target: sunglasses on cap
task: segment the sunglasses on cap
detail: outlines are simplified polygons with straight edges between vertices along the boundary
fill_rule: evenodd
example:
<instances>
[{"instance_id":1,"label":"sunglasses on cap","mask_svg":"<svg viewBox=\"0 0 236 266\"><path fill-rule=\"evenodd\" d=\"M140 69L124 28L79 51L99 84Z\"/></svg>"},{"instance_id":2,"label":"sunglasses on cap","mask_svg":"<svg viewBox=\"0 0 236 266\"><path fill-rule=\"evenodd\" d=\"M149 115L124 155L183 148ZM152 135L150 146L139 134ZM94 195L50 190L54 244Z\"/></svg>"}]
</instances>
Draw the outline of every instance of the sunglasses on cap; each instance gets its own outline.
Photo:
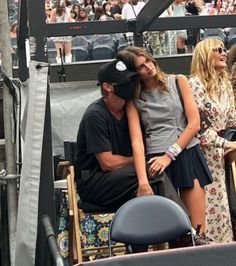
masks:
<instances>
[{"instance_id":1,"label":"sunglasses on cap","mask_svg":"<svg viewBox=\"0 0 236 266\"><path fill-rule=\"evenodd\" d=\"M221 47L216 47L218 48L213 48L213 50L219 52L217 53L222 54L222 52L227 53L227 50L226 49Z\"/></svg>"}]
</instances>

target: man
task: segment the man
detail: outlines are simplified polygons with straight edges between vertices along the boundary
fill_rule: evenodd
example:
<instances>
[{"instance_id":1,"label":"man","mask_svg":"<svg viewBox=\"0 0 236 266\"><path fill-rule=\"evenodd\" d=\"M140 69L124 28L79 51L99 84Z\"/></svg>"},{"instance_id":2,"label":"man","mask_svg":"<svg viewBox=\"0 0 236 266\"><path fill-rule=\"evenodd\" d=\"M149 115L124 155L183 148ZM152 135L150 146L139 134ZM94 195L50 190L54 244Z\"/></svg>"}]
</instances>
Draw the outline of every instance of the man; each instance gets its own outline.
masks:
<instances>
[{"instance_id":1,"label":"man","mask_svg":"<svg viewBox=\"0 0 236 266\"><path fill-rule=\"evenodd\" d=\"M137 0L131 0L125 4L124 5L122 9L121 18L124 19L128 20L135 19L142 9L144 7L145 3L141 1ZM130 46L133 45L134 45L133 34L132 32L127 32L125 35L128 42Z\"/></svg>"},{"instance_id":2,"label":"man","mask_svg":"<svg viewBox=\"0 0 236 266\"><path fill-rule=\"evenodd\" d=\"M134 98L135 92L135 79L138 73L128 70L123 62L119 60L115 60L105 64L100 69L98 73L98 82L101 87L102 97L91 104L87 109L80 123L77 139L76 173L78 193L83 202L85 202L103 206L106 211L115 210L128 200L137 196L137 192L139 184L134 167L128 127L128 123L125 111L125 101ZM156 185L160 182L160 177L153 177L148 180L151 187L155 194L160 194Z\"/></svg>"},{"instance_id":3,"label":"man","mask_svg":"<svg viewBox=\"0 0 236 266\"><path fill-rule=\"evenodd\" d=\"M123 9L124 4L125 4L129 1L127 0L121 0L113 1L115 0L110 0L110 3L118 2L114 5L114 4L112 5L111 3L112 8L111 6L111 12L113 15L115 20L117 20L121 19L122 7Z\"/></svg>"}]
</instances>

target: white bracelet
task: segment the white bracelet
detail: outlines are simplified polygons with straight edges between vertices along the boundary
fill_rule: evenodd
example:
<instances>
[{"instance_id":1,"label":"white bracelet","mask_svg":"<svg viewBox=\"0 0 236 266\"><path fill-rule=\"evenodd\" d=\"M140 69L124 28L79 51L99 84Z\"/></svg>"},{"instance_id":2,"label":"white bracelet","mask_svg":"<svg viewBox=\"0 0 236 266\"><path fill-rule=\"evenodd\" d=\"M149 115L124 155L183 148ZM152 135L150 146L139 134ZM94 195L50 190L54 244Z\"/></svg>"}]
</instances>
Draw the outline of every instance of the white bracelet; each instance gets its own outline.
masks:
<instances>
[{"instance_id":1,"label":"white bracelet","mask_svg":"<svg viewBox=\"0 0 236 266\"><path fill-rule=\"evenodd\" d=\"M178 152L179 155L182 151L181 147L176 143L175 143L171 146L174 147Z\"/></svg>"}]
</instances>

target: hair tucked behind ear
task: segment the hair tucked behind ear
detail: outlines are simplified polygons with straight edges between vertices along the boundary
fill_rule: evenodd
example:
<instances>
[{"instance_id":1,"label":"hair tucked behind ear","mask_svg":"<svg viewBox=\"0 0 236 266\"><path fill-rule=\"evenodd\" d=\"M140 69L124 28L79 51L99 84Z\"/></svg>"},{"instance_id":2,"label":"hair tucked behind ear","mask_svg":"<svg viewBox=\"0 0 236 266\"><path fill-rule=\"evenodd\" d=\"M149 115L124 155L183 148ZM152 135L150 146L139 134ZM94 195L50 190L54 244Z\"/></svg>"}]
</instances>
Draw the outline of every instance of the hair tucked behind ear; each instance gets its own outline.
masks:
<instances>
[{"instance_id":1,"label":"hair tucked behind ear","mask_svg":"<svg viewBox=\"0 0 236 266\"><path fill-rule=\"evenodd\" d=\"M143 48L134 46L131 46L126 48L117 54L117 58L123 61L130 70L137 71L136 67L135 66L135 58L138 56L143 56L151 61L152 61L156 68L157 73L156 77L158 89L163 92L169 92L168 88L166 86L166 74L162 71L161 70L157 64L154 58L146 52ZM142 88L142 80L140 80L141 86Z\"/></svg>"}]
</instances>

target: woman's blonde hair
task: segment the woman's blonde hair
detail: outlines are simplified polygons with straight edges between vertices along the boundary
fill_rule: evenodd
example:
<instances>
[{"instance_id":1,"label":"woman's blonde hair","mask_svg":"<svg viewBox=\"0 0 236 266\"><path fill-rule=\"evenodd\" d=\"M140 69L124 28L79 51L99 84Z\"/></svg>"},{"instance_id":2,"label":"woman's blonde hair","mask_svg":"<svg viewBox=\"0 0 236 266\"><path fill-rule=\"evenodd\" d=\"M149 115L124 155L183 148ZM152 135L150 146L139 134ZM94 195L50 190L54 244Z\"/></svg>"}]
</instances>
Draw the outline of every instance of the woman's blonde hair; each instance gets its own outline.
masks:
<instances>
[{"instance_id":1,"label":"woman's blonde hair","mask_svg":"<svg viewBox=\"0 0 236 266\"><path fill-rule=\"evenodd\" d=\"M138 56L143 56L149 60L152 61L156 68L156 73L157 71L156 77L157 85L159 90L164 93L165 92L169 92L168 88L166 86L166 73L165 73L160 69L155 60L146 50L140 47L132 46L130 46L121 51L117 54L117 58L123 61L125 64L130 70L137 71L136 67L135 66L135 58ZM140 85L138 89L138 94L140 94L140 91L143 86L142 81L141 79L140 81Z\"/></svg>"},{"instance_id":2,"label":"woman's blonde hair","mask_svg":"<svg viewBox=\"0 0 236 266\"><path fill-rule=\"evenodd\" d=\"M226 67L220 74L216 71L215 67L215 63L213 59L213 54L216 48L220 47L224 48L224 45L222 41L216 38L208 38L199 42L196 46L193 53L191 67L191 75L198 77L203 84L207 92L212 96L218 87L220 82L223 81L227 87L230 86L229 76Z\"/></svg>"}]
</instances>

